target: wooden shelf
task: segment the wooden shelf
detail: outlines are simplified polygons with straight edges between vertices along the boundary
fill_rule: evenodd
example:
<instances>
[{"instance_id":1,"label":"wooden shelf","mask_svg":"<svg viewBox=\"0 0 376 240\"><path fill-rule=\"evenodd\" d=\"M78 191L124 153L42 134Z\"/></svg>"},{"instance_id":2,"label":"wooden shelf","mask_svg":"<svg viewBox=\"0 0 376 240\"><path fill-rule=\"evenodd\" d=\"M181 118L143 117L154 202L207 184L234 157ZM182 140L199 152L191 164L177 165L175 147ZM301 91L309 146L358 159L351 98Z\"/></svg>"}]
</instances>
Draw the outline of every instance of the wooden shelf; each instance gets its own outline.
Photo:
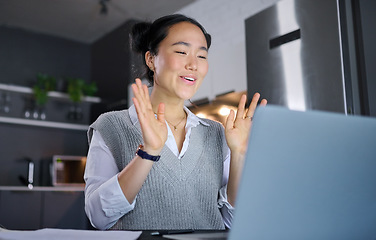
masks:
<instances>
[{"instance_id":1,"label":"wooden shelf","mask_svg":"<svg viewBox=\"0 0 376 240\"><path fill-rule=\"evenodd\" d=\"M52 128L56 128L74 130L87 131L89 126L88 125L80 124L67 123L55 122L39 120L25 119L20 118L6 117L0 116L0 122L4 123L25 125L43 127Z\"/></svg>"},{"instance_id":2,"label":"wooden shelf","mask_svg":"<svg viewBox=\"0 0 376 240\"><path fill-rule=\"evenodd\" d=\"M0 90L3 90L13 92L28 94L33 94L33 92L31 88L27 87L14 85L8 84L4 84L0 83ZM53 98L57 98L67 100L69 100L69 98L68 94L60 92L53 91L49 91L51 92L48 92L48 96ZM84 102L99 103L101 102L101 99L98 97L86 96L82 98L83 103Z\"/></svg>"}]
</instances>

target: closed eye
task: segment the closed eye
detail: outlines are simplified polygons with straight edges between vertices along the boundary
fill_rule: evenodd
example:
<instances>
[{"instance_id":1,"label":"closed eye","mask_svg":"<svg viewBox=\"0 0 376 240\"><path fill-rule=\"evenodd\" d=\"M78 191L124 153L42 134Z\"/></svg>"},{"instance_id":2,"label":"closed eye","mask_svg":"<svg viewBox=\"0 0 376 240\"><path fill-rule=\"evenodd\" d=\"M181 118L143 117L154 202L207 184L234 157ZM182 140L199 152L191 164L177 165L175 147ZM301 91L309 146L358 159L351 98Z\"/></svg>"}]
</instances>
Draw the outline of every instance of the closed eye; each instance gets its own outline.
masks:
<instances>
[{"instance_id":1,"label":"closed eye","mask_svg":"<svg viewBox=\"0 0 376 240\"><path fill-rule=\"evenodd\" d=\"M207 57L203 56L198 56L198 58L205 59L207 59Z\"/></svg>"},{"instance_id":2,"label":"closed eye","mask_svg":"<svg viewBox=\"0 0 376 240\"><path fill-rule=\"evenodd\" d=\"M174 51L179 54L184 54L185 55L187 53L180 51Z\"/></svg>"}]
</instances>

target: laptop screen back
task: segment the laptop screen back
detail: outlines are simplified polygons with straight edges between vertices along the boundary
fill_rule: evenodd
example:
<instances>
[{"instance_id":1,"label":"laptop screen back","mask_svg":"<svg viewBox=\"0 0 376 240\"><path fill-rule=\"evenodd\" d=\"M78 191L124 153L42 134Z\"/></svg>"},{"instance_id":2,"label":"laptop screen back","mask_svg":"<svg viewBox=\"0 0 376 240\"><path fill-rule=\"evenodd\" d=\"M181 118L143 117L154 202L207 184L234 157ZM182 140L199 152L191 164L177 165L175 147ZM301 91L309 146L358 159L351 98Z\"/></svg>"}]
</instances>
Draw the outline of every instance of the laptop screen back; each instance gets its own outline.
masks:
<instances>
[{"instance_id":1,"label":"laptop screen back","mask_svg":"<svg viewBox=\"0 0 376 240\"><path fill-rule=\"evenodd\" d=\"M303 112L293 111L277 106L258 107L255 114L247 153L235 209L234 220L229 239L376 239L376 119L372 118L347 116L336 113L318 112L319 111Z\"/></svg>"}]
</instances>

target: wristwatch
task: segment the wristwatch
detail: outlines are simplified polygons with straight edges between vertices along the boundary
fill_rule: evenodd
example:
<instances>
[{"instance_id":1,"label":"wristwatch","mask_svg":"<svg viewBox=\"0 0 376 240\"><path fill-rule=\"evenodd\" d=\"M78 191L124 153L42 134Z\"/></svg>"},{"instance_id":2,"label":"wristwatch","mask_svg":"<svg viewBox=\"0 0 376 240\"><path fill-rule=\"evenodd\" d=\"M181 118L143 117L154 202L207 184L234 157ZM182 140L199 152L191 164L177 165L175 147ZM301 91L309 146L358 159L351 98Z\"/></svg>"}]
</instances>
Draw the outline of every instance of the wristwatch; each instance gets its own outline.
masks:
<instances>
[{"instance_id":1,"label":"wristwatch","mask_svg":"<svg viewBox=\"0 0 376 240\"><path fill-rule=\"evenodd\" d=\"M160 155L157 156L151 155L141 149L142 147L143 149L143 145L139 145L138 150L137 148L136 154L142 158L143 159L145 159L150 160L155 162L159 161L160 157Z\"/></svg>"}]
</instances>

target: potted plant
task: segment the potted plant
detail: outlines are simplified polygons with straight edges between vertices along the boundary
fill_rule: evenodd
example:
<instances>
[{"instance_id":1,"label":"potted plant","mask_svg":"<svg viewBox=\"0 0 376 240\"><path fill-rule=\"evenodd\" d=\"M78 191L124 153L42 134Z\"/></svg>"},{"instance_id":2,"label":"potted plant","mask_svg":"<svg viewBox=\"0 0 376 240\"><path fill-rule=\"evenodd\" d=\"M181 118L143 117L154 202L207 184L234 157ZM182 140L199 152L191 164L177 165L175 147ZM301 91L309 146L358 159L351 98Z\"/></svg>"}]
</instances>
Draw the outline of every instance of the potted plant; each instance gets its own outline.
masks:
<instances>
[{"instance_id":1,"label":"potted plant","mask_svg":"<svg viewBox=\"0 0 376 240\"><path fill-rule=\"evenodd\" d=\"M33 118L38 119L38 118L44 120L46 117L45 111L44 109L46 104L48 100L48 92L51 91L55 90L56 85L56 81L55 78L47 74L39 73L37 75L37 81L35 85L34 85L32 89L35 102L35 107L33 113Z\"/></svg>"},{"instance_id":2,"label":"potted plant","mask_svg":"<svg viewBox=\"0 0 376 240\"><path fill-rule=\"evenodd\" d=\"M84 96L93 96L97 91L97 87L95 82L90 83L86 83L83 79L79 78L68 78L68 84L67 91L70 99L73 103L72 107L68 113L68 119L73 120L81 120L83 116L81 108L80 109L79 104Z\"/></svg>"}]
</instances>

